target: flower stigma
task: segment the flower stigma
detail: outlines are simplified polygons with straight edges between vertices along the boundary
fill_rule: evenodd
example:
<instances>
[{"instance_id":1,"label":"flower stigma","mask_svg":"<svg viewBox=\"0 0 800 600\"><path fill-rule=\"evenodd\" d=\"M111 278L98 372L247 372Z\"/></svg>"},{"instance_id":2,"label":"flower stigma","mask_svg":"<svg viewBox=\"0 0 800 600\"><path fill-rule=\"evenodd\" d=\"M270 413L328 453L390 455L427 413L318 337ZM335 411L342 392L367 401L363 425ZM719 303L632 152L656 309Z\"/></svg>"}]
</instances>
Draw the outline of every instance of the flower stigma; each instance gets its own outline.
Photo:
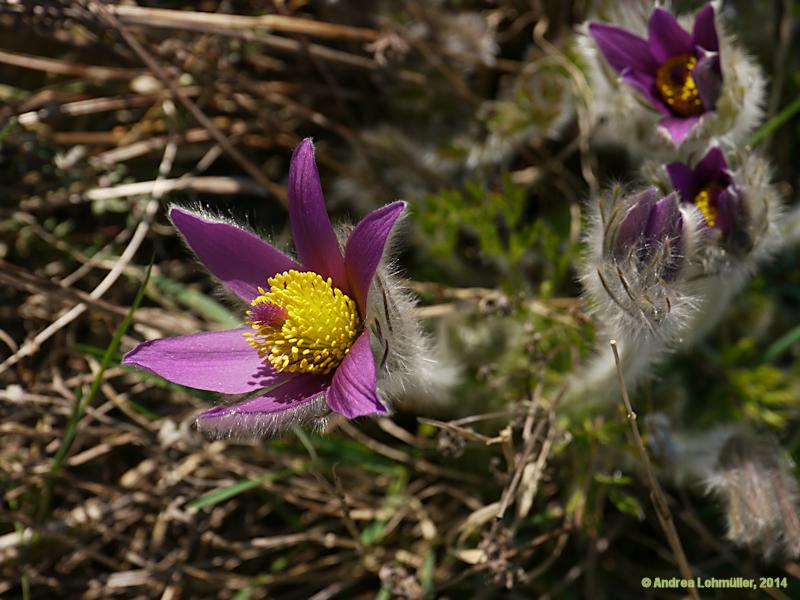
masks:
<instances>
[{"instance_id":1,"label":"flower stigma","mask_svg":"<svg viewBox=\"0 0 800 600\"><path fill-rule=\"evenodd\" d=\"M720 187L716 184L713 184L703 189L694 197L693 202L698 209L702 212L709 227L715 227L718 219L717 197L720 191Z\"/></svg>"},{"instance_id":2,"label":"flower stigma","mask_svg":"<svg viewBox=\"0 0 800 600\"><path fill-rule=\"evenodd\" d=\"M697 63L696 57L684 54L672 57L660 66L656 74L656 88L664 101L678 116L687 117L703 113L705 109L692 74Z\"/></svg>"},{"instance_id":3,"label":"flower stigma","mask_svg":"<svg viewBox=\"0 0 800 600\"><path fill-rule=\"evenodd\" d=\"M269 292L259 287L259 295L251 303L247 323L253 330L243 334L250 345L258 351L259 357L268 362L279 372L327 374L340 365L360 333L360 319L356 302L333 285L331 278L325 279L317 273L290 270L268 278Z\"/></svg>"}]
</instances>

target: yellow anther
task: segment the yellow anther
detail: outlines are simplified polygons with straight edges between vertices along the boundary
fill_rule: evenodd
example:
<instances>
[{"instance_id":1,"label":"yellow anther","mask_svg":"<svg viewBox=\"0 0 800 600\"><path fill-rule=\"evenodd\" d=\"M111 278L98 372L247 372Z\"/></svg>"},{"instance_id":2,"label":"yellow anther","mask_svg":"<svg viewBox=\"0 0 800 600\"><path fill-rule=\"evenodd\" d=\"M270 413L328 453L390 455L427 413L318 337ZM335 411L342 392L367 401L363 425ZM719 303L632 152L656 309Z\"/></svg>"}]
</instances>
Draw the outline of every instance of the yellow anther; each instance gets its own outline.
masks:
<instances>
[{"instance_id":1,"label":"yellow anther","mask_svg":"<svg viewBox=\"0 0 800 600\"><path fill-rule=\"evenodd\" d=\"M356 304L351 298L334 286L330 277L326 280L316 273L291 270L268 278L269 292L259 288L260 295L251 302L247 323L253 330L244 334L249 344L258 351L259 357L268 362L278 371L326 374L338 367L359 335L361 324ZM269 320L261 315L269 315Z\"/></svg>"},{"instance_id":2,"label":"yellow anther","mask_svg":"<svg viewBox=\"0 0 800 600\"><path fill-rule=\"evenodd\" d=\"M702 212L709 227L715 227L718 216L718 208L712 204L712 200L713 184L706 188L705 188L695 196L693 202L700 210Z\"/></svg>"},{"instance_id":3,"label":"yellow anther","mask_svg":"<svg viewBox=\"0 0 800 600\"><path fill-rule=\"evenodd\" d=\"M685 117L697 115L703 113L705 109L694 80L692 74L697 63L696 57L689 55L678 55L672 57L659 67L656 76L656 87L662 99L677 115Z\"/></svg>"}]
</instances>

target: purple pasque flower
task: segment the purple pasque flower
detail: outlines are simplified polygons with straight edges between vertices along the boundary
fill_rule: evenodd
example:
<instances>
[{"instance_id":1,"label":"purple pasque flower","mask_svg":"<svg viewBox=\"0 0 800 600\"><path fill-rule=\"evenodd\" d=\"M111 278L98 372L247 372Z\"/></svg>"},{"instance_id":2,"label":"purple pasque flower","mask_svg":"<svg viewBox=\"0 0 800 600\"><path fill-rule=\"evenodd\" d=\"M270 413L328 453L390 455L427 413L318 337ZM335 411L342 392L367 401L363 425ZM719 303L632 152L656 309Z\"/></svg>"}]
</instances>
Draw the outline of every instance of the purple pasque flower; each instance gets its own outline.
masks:
<instances>
[{"instance_id":1,"label":"purple pasque flower","mask_svg":"<svg viewBox=\"0 0 800 600\"><path fill-rule=\"evenodd\" d=\"M614 257L619 260L632 260L642 269L649 270L664 280L669 280L675 277L680 267L683 256L682 243L684 223L676 193L660 198L656 187L651 187L636 195L625 212L619 215L621 219L613 232L611 243L611 250Z\"/></svg>"},{"instance_id":2,"label":"purple pasque flower","mask_svg":"<svg viewBox=\"0 0 800 600\"><path fill-rule=\"evenodd\" d=\"M666 166L666 170L676 191L680 194L682 202L694 204L702 213L707 227L722 234L729 234L733 229L740 202L739 194L723 153L718 147L712 147L693 169L684 163L674 162Z\"/></svg>"},{"instance_id":3,"label":"purple pasque flower","mask_svg":"<svg viewBox=\"0 0 800 600\"><path fill-rule=\"evenodd\" d=\"M658 124L666 129L674 143L680 144L699 121L704 114L715 109L722 85L722 74L719 56L719 43L714 20L714 8L708 3L696 14L692 34L682 28L670 13L660 8L654 10L649 20L647 41L621 28L598 22L590 23L589 29L598 47L611 67L621 75L624 81L639 90L656 109L666 115Z\"/></svg>"},{"instance_id":4,"label":"purple pasque flower","mask_svg":"<svg viewBox=\"0 0 800 600\"><path fill-rule=\"evenodd\" d=\"M123 364L139 366L177 384L233 395L246 395L243 401L205 411L197 417L200 428L219 434L266 433L285 423L327 412L324 405L348 418L388 412L377 393L376 370L367 326L367 297L394 223L405 209L405 202L395 202L368 214L351 232L342 250L328 217L311 140L306 138L293 152L288 183L288 209L298 261L294 260L249 231L232 224L211 220L175 206L169 210L170 220L206 268L232 292L249 304L246 327L143 342L124 357Z\"/></svg>"}]
</instances>

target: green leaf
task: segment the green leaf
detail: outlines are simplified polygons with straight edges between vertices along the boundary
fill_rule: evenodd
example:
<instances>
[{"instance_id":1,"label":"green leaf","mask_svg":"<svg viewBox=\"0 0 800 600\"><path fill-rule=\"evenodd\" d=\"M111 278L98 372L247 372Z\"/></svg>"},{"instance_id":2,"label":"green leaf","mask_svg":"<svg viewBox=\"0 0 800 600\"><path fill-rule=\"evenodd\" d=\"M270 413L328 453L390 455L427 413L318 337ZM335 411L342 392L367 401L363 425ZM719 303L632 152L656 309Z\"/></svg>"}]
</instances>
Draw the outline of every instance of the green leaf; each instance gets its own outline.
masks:
<instances>
[{"instance_id":1,"label":"green leaf","mask_svg":"<svg viewBox=\"0 0 800 600\"><path fill-rule=\"evenodd\" d=\"M231 600L248 600L253 594L256 590L258 586L256 585L251 585L242 589L233 596Z\"/></svg>"},{"instance_id":2,"label":"green leaf","mask_svg":"<svg viewBox=\"0 0 800 600\"><path fill-rule=\"evenodd\" d=\"M752 134L747 143L751 146L757 145L776 130L786 123L800 111L800 95L790 105L769 120L756 131Z\"/></svg>"},{"instance_id":3,"label":"green leaf","mask_svg":"<svg viewBox=\"0 0 800 600\"><path fill-rule=\"evenodd\" d=\"M763 358L764 362L770 362L776 359L789 349L796 343L800 342L800 326L797 326L782 336L768 347L764 354Z\"/></svg>"},{"instance_id":4,"label":"green leaf","mask_svg":"<svg viewBox=\"0 0 800 600\"><path fill-rule=\"evenodd\" d=\"M133 321L133 317L141 302L152 270L152 261L146 271L143 281L138 290L134 301L123 320L117 328L113 337L105 351L100 363L100 367L94 379L87 395L84 399L80 388L77 390L68 422L65 429L64 437L51 466L49 471L51 475L57 473L62 467L74 442L78 424L85 413L86 408L92 404L103 382L103 376L115 356L120 343Z\"/></svg>"},{"instance_id":5,"label":"green leaf","mask_svg":"<svg viewBox=\"0 0 800 600\"><path fill-rule=\"evenodd\" d=\"M436 556L434 550L430 549L426 554L421 568L420 577L427 598L433 598L435 595L434 576L436 563Z\"/></svg>"},{"instance_id":6,"label":"green leaf","mask_svg":"<svg viewBox=\"0 0 800 600\"><path fill-rule=\"evenodd\" d=\"M16 118L11 118L8 122L0 131L0 142L15 128L18 123Z\"/></svg>"},{"instance_id":7,"label":"green leaf","mask_svg":"<svg viewBox=\"0 0 800 600\"><path fill-rule=\"evenodd\" d=\"M637 498L631 495L614 488L609 490L609 498L611 501L620 512L634 516L639 520L642 520L646 517L643 509Z\"/></svg>"},{"instance_id":8,"label":"green leaf","mask_svg":"<svg viewBox=\"0 0 800 600\"><path fill-rule=\"evenodd\" d=\"M261 487L264 483L281 479L297 473L297 471L291 470L285 470L279 472L271 473L267 473L257 478L243 481L230 486L213 491L201 497L191 501L186 506L187 509L199 509L214 505L229 499L247 491Z\"/></svg>"}]
</instances>

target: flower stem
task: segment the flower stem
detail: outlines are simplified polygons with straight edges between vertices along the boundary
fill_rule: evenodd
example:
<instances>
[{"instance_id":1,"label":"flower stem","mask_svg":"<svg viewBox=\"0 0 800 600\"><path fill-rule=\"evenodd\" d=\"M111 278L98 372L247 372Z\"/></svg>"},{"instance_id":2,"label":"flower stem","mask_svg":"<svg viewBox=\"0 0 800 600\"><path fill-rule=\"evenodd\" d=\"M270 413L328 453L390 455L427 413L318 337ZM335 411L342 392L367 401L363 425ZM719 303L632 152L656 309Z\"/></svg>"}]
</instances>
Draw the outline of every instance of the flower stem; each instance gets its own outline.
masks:
<instances>
[{"instance_id":1,"label":"flower stem","mask_svg":"<svg viewBox=\"0 0 800 600\"><path fill-rule=\"evenodd\" d=\"M752 134L747 143L749 146L754 147L791 119L795 115L800 112L800 95L792 103L770 119L756 131Z\"/></svg>"}]
</instances>

